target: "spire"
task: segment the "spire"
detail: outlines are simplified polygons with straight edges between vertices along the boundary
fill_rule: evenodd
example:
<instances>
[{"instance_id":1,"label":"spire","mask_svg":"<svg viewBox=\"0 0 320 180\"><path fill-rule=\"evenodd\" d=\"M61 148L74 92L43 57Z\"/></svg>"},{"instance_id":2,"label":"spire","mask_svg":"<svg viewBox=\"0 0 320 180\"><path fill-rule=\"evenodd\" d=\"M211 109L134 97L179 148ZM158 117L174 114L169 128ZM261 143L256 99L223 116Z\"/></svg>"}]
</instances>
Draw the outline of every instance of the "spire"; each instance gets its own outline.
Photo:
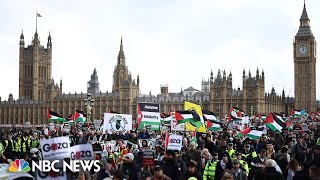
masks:
<instances>
[{"instance_id":1,"label":"spire","mask_svg":"<svg viewBox=\"0 0 320 180\"><path fill-rule=\"evenodd\" d=\"M300 21L309 20L310 20L308 16L306 8L305 2L304 0L304 5L302 14L300 18Z\"/></svg>"},{"instance_id":2,"label":"spire","mask_svg":"<svg viewBox=\"0 0 320 180\"><path fill-rule=\"evenodd\" d=\"M47 48L51 48L52 44L51 39L50 30L49 32L47 44Z\"/></svg>"},{"instance_id":3,"label":"spire","mask_svg":"<svg viewBox=\"0 0 320 180\"><path fill-rule=\"evenodd\" d=\"M22 47L23 49L24 45L24 40L23 29L20 36L20 47Z\"/></svg>"},{"instance_id":4,"label":"spire","mask_svg":"<svg viewBox=\"0 0 320 180\"><path fill-rule=\"evenodd\" d=\"M123 48L122 35L121 37L120 50L122 52L123 52Z\"/></svg>"},{"instance_id":5,"label":"spire","mask_svg":"<svg viewBox=\"0 0 320 180\"><path fill-rule=\"evenodd\" d=\"M22 31L20 37L21 41L22 40L24 39L23 30Z\"/></svg>"},{"instance_id":6,"label":"spire","mask_svg":"<svg viewBox=\"0 0 320 180\"><path fill-rule=\"evenodd\" d=\"M125 54L124 56L123 45L122 38L121 36L120 48L118 56L118 60L117 64L120 65L124 65L125 67Z\"/></svg>"},{"instance_id":7,"label":"spire","mask_svg":"<svg viewBox=\"0 0 320 180\"><path fill-rule=\"evenodd\" d=\"M97 75L96 67L95 66L93 74L96 75Z\"/></svg>"}]
</instances>

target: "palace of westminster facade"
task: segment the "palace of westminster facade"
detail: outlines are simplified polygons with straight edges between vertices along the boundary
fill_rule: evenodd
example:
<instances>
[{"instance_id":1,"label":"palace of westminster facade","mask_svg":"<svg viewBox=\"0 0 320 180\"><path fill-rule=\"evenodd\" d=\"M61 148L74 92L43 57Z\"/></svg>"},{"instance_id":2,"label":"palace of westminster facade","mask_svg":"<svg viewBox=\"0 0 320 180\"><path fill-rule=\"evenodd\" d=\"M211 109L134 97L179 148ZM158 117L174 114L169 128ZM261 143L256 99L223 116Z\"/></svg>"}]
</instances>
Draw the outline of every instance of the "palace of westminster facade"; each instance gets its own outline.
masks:
<instances>
[{"instance_id":1,"label":"palace of westminster facade","mask_svg":"<svg viewBox=\"0 0 320 180\"><path fill-rule=\"evenodd\" d=\"M103 119L103 114L110 109L114 111L126 114L133 114L134 119L136 116L137 102L153 102L160 103L160 108L162 112L167 112L171 110L183 110L184 106L184 101L190 101L201 105L203 109L212 111L219 117L224 118L227 114L231 106L235 106L250 114L276 112L281 112L290 113L292 107L309 111L316 112L317 108L316 103L316 42L310 28L310 23L305 6L304 6L300 21L299 29L294 41L294 64L295 98L290 98L285 96L285 91L283 90L281 95L277 95L273 87L270 93L266 93L265 86L265 76L264 72L257 69L255 73L243 71L242 77L243 83L242 89L238 88L234 89L232 83L232 72L227 75L225 71L218 71L217 76L210 72L210 78L206 81L202 80L202 87L201 91L191 87L176 93L169 92L168 86L160 86L161 93L157 95L147 94L140 94L140 77L133 78L126 65L126 60L123 48L123 44L121 40L119 53L117 59L117 64L114 70L112 92L101 92L99 88L98 76L95 68L88 84L87 93L65 94L62 90L62 79L58 85L52 78L52 46L51 37L49 33L46 47L41 46L38 35L36 31L31 45L25 47L24 37L23 32L20 37L19 64L19 99L14 100L11 93L8 99L4 101L0 99L0 125L12 125L19 126L29 122L33 125L40 125L48 123L47 116L47 110L48 108L67 118L75 109L86 110L84 100L90 92L95 100L95 106L92 113L94 119Z\"/></svg>"}]
</instances>

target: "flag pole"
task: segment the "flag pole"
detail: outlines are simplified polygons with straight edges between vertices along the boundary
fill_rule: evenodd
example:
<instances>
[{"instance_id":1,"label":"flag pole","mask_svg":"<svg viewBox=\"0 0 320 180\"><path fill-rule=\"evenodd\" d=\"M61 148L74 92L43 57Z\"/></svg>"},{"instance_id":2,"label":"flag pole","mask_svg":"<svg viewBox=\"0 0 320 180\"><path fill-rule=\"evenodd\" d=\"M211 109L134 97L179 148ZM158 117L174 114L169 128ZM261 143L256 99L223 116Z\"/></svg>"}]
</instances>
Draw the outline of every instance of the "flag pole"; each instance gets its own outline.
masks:
<instances>
[{"instance_id":1,"label":"flag pole","mask_svg":"<svg viewBox=\"0 0 320 180\"><path fill-rule=\"evenodd\" d=\"M36 33L37 31L37 20L38 14L36 9L36 11Z\"/></svg>"}]
</instances>

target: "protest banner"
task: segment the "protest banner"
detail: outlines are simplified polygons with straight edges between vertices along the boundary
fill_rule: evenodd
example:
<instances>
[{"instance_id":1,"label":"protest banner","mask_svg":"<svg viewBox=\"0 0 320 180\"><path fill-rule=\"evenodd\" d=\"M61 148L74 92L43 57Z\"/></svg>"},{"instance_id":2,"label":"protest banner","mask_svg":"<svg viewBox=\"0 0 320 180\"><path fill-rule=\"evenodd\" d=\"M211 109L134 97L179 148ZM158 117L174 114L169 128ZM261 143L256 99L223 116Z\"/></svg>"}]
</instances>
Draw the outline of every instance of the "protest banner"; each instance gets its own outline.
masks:
<instances>
[{"instance_id":1,"label":"protest banner","mask_svg":"<svg viewBox=\"0 0 320 180\"><path fill-rule=\"evenodd\" d=\"M174 116L171 121L171 131L184 131L185 129L185 123L178 124L178 123L175 118Z\"/></svg>"},{"instance_id":2,"label":"protest banner","mask_svg":"<svg viewBox=\"0 0 320 180\"><path fill-rule=\"evenodd\" d=\"M180 135L170 135L169 138L168 142L168 146L167 149L174 150L181 150L182 146L182 136Z\"/></svg>"},{"instance_id":3,"label":"protest banner","mask_svg":"<svg viewBox=\"0 0 320 180\"><path fill-rule=\"evenodd\" d=\"M73 160L94 160L95 157L93 152L93 148L91 144L79 144L81 145L76 145L71 147L70 159Z\"/></svg>"},{"instance_id":4,"label":"protest banner","mask_svg":"<svg viewBox=\"0 0 320 180\"><path fill-rule=\"evenodd\" d=\"M151 131L152 130L159 131L160 129L160 107L159 103L138 103L138 115L137 119L139 127L138 128L138 129L142 129L146 127L146 126L150 126Z\"/></svg>"},{"instance_id":5,"label":"protest banner","mask_svg":"<svg viewBox=\"0 0 320 180\"><path fill-rule=\"evenodd\" d=\"M96 130L100 130L100 125L101 127L102 120L94 120L94 125Z\"/></svg>"},{"instance_id":6,"label":"protest banner","mask_svg":"<svg viewBox=\"0 0 320 180\"><path fill-rule=\"evenodd\" d=\"M150 166L148 165L153 166L155 164L154 157L154 151L152 150L143 150L143 162L142 162L144 166Z\"/></svg>"},{"instance_id":7,"label":"protest banner","mask_svg":"<svg viewBox=\"0 0 320 180\"><path fill-rule=\"evenodd\" d=\"M125 114L121 114L105 113L104 116L103 132L104 134L107 129L109 133L112 133L112 131L125 131L132 130L132 115Z\"/></svg>"},{"instance_id":8,"label":"protest banner","mask_svg":"<svg viewBox=\"0 0 320 180\"><path fill-rule=\"evenodd\" d=\"M44 139L40 141L40 143L42 151L43 159L48 160L58 159L69 158L70 156L70 141L69 137L65 136L63 137L57 137L50 139Z\"/></svg>"}]
</instances>

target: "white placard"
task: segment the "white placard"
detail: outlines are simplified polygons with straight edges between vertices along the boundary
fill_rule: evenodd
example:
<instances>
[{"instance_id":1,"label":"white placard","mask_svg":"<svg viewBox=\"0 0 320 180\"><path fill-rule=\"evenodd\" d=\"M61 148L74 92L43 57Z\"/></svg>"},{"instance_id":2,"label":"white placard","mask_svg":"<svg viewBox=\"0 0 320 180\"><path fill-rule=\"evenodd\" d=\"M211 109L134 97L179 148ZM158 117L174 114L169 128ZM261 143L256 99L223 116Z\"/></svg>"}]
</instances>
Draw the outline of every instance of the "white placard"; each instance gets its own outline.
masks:
<instances>
[{"instance_id":1,"label":"white placard","mask_svg":"<svg viewBox=\"0 0 320 180\"><path fill-rule=\"evenodd\" d=\"M111 135L112 131L125 131L132 130L132 115L124 114L119 114L105 113L104 116L104 122L103 129L103 133L105 133L105 130L109 130L108 131Z\"/></svg>"},{"instance_id":2,"label":"white placard","mask_svg":"<svg viewBox=\"0 0 320 180\"><path fill-rule=\"evenodd\" d=\"M94 160L95 158L93 151L92 145L90 144L79 144L81 145L76 145L71 147L70 158L72 160Z\"/></svg>"},{"instance_id":3,"label":"white placard","mask_svg":"<svg viewBox=\"0 0 320 180\"><path fill-rule=\"evenodd\" d=\"M62 137L58 137L50 139L42 139L40 142L41 147L42 151L43 159L48 160L58 160L71 157L70 156L70 141L69 137L66 136Z\"/></svg>"},{"instance_id":4,"label":"white placard","mask_svg":"<svg viewBox=\"0 0 320 180\"><path fill-rule=\"evenodd\" d=\"M174 150L181 150L182 146L182 136L180 135L170 135L169 138L168 145L167 149Z\"/></svg>"},{"instance_id":5,"label":"white placard","mask_svg":"<svg viewBox=\"0 0 320 180\"><path fill-rule=\"evenodd\" d=\"M171 131L185 131L185 123L180 123L179 125L175 118L172 118L171 123Z\"/></svg>"}]
</instances>

